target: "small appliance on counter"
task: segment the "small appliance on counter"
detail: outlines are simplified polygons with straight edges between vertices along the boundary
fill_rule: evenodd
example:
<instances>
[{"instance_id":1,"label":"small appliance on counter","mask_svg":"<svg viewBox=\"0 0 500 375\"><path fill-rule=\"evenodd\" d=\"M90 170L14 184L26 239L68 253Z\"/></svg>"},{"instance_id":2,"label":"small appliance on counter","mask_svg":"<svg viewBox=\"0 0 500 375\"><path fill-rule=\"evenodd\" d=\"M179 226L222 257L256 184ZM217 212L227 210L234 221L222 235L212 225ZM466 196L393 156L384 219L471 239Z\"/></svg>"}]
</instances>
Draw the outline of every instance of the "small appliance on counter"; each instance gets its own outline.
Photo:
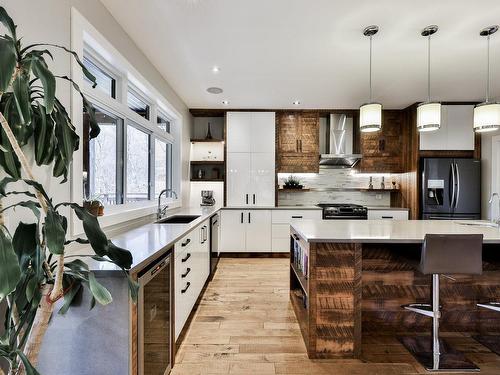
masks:
<instances>
[{"instance_id":1,"label":"small appliance on counter","mask_svg":"<svg viewBox=\"0 0 500 375\"><path fill-rule=\"evenodd\" d=\"M203 206L211 206L215 205L215 199L213 196L213 190L203 190L202 189L201 194L202 201L200 205Z\"/></svg>"},{"instance_id":2,"label":"small appliance on counter","mask_svg":"<svg viewBox=\"0 0 500 375\"><path fill-rule=\"evenodd\" d=\"M368 215L368 211L366 207L360 205L352 204L339 204L321 203L316 206L323 208L323 213L322 218L325 220L355 219L356 220L367 220Z\"/></svg>"}]
</instances>

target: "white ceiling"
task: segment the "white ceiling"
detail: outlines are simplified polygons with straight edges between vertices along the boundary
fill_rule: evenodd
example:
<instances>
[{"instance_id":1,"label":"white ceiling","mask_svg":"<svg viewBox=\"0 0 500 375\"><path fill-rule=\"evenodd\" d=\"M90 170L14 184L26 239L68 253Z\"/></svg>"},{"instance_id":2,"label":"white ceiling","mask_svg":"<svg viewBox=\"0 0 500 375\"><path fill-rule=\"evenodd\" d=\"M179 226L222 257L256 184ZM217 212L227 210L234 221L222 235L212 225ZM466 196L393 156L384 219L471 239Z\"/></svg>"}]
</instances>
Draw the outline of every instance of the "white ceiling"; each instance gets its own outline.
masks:
<instances>
[{"instance_id":1,"label":"white ceiling","mask_svg":"<svg viewBox=\"0 0 500 375\"><path fill-rule=\"evenodd\" d=\"M426 98L426 39L420 35L421 28L436 23L440 28L432 40L433 98L441 101L484 100L486 52L486 39L479 36L479 29L494 24L500 24L500 0L350 0L152 0L144 1L122 0L101 0L126 31L190 108L222 108L221 100L229 100L229 108L291 108L294 100L300 100L302 108L355 108L368 100L368 39L362 35L363 28L373 23L381 28L373 42L373 78L374 100L381 102L385 108L401 108ZM500 31L491 39L492 96L500 100ZM205 92L210 85L224 88L224 94L215 95ZM214 65L221 67L218 74L211 72Z\"/></svg>"}]
</instances>

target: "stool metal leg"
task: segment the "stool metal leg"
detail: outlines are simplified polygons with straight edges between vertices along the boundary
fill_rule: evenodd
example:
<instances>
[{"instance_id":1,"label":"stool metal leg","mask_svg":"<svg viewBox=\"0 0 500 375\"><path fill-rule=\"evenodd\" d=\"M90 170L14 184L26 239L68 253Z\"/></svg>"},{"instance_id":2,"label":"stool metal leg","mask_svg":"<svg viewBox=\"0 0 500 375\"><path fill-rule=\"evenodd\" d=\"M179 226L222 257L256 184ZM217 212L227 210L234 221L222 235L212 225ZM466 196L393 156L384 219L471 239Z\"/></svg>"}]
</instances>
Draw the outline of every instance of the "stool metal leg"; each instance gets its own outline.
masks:
<instances>
[{"instance_id":1,"label":"stool metal leg","mask_svg":"<svg viewBox=\"0 0 500 375\"><path fill-rule=\"evenodd\" d=\"M462 353L452 348L444 341L439 338L439 330L441 314L439 289L440 283L439 274L432 274L432 304L412 304L402 306L406 309L432 318L432 337L427 336L407 337L400 337L399 339L409 352L429 371L444 371L448 372L463 371L479 371L479 368L465 357Z\"/></svg>"}]
</instances>

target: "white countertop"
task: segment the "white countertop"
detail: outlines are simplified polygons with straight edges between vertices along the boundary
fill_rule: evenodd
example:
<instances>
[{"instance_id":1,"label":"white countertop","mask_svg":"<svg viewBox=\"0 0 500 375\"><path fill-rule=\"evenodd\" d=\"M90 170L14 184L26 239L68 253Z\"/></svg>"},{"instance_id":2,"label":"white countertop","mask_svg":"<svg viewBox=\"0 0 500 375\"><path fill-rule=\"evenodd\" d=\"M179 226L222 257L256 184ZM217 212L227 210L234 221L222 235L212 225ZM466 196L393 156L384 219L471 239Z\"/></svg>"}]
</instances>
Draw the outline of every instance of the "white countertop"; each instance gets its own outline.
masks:
<instances>
[{"instance_id":1,"label":"white countertop","mask_svg":"<svg viewBox=\"0 0 500 375\"><path fill-rule=\"evenodd\" d=\"M283 206L269 207L247 206L238 206L224 207L221 209L228 210L322 210L322 208L317 206L307 206L296 205L292 206Z\"/></svg>"},{"instance_id":2,"label":"white countertop","mask_svg":"<svg viewBox=\"0 0 500 375\"><path fill-rule=\"evenodd\" d=\"M305 240L309 242L336 242L359 243L421 243L426 234L483 234L485 243L500 244L500 229L491 227L475 225L462 225L471 221L436 220L316 220L302 220L291 223L292 228ZM477 223L488 223L485 221L477 221Z\"/></svg>"},{"instance_id":3,"label":"white countertop","mask_svg":"<svg viewBox=\"0 0 500 375\"><path fill-rule=\"evenodd\" d=\"M370 210L382 210L399 211L409 211L409 208L394 207L382 206L367 206L367 209Z\"/></svg>"}]
</instances>

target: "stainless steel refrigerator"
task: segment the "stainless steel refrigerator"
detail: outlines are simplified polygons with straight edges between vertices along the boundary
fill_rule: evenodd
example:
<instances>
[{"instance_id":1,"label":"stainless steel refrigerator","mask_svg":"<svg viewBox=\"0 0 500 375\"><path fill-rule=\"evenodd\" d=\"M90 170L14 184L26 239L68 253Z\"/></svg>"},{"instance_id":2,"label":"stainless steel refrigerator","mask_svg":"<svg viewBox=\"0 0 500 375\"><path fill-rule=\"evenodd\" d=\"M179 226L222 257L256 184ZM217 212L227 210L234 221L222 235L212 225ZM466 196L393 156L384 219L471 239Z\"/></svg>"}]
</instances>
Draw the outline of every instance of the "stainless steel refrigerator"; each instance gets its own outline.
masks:
<instances>
[{"instance_id":1,"label":"stainless steel refrigerator","mask_svg":"<svg viewBox=\"0 0 500 375\"><path fill-rule=\"evenodd\" d=\"M423 158L422 163L421 211L423 219L481 219L481 160L458 158Z\"/></svg>"}]
</instances>

